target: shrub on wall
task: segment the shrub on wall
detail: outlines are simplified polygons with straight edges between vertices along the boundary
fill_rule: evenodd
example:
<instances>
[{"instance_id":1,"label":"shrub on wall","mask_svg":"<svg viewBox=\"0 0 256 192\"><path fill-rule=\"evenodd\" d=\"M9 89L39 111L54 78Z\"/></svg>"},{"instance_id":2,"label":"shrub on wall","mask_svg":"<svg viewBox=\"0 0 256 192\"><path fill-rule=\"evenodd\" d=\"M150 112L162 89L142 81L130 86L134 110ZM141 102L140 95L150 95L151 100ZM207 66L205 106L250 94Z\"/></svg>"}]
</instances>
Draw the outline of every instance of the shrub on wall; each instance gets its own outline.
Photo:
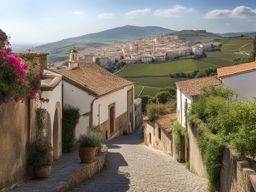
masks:
<instances>
[{"instance_id":1,"label":"shrub on wall","mask_svg":"<svg viewBox=\"0 0 256 192\"><path fill-rule=\"evenodd\" d=\"M189 140L188 142L188 138L187 129L182 126L181 124L176 121L174 122L173 123L173 130L175 137L174 136L174 141L175 151L177 156L177 160L180 161L180 158L179 153L182 149L182 137L186 138L185 139L185 147L187 151Z\"/></svg>"},{"instance_id":2,"label":"shrub on wall","mask_svg":"<svg viewBox=\"0 0 256 192\"><path fill-rule=\"evenodd\" d=\"M149 121L153 121L157 119L160 115L162 115L166 114L167 110L166 112L166 107L162 105L156 104L148 104L146 108L146 113L149 119Z\"/></svg>"},{"instance_id":3,"label":"shrub on wall","mask_svg":"<svg viewBox=\"0 0 256 192\"><path fill-rule=\"evenodd\" d=\"M79 110L79 109L69 106L63 108L62 128L62 149L64 153L73 151L75 148L76 143L75 136L75 129L80 117Z\"/></svg>"},{"instance_id":4,"label":"shrub on wall","mask_svg":"<svg viewBox=\"0 0 256 192\"><path fill-rule=\"evenodd\" d=\"M185 128L183 128L181 124L179 124L176 120L173 124L173 129L175 136L175 142L174 140L175 148L176 152L179 152L181 149L181 137L184 136Z\"/></svg>"},{"instance_id":5,"label":"shrub on wall","mask_svg":"<svg viewBox=\"0 0 256 192\"><path fill-rule=\"evenodd\" d=\"M240 159L243 159L247 157L256 157L256 151L255 147L256 143L256 101L246 102L239 102L231 99L232 93L226 89L219 87L209 89L193 103L191 113L189 118L190 124L197 128L197 135L199 147L203 156L203 160L207 170L209 181L209 191L217 191L219 188L219 177L222 161L223 151L225 146L231 147L232 150L238 154Z\"/></svg>"},{"instance_id":6,"label":"shrub on wall","mask_svg":"<svg viewBox=\"0 0 256 192\"><path fill-rule=\"evenodd\" d=\"M197 136L199 148L202 154L204 165L205 163L206 170L208 174L208 191L212 192L219 191L220 179L220 171L222 163L222 159L223 155L224 147L225 146L221 139L210 133L207 128L201 120L195 118L192 120L193 124L197 127L198 134L198 138Z\"/></svg>"},{"instance_id":7,"label":"shrub on wall","mask_svg":"<svg viewBox=\"0 0 256 192\"><path fill-rule=\"evenodd\" d=\"M29 98L30 99L34 98L36 94L40 87L40 76L34 74L33 70L29 68L27 64L21 62L20 57L12 53L12 50L8 41L4 36L2 31L0 31L0 106L2 103L6 103L12 100L17 101Z\"/></svg>"}]
</instances>

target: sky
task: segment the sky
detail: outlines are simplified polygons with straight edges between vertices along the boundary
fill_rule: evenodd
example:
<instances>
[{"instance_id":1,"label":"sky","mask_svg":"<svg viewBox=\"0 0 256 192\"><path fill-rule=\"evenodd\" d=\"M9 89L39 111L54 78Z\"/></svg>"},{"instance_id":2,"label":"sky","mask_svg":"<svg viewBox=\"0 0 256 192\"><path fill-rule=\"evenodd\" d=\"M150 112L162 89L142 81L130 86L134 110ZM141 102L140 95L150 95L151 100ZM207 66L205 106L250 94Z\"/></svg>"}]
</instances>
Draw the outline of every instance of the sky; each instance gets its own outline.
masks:
<instances>
[{"instance_id":1,"label":"sky","mask_svg":"<svg viewBox=\"0 0 256 192\"><path fill-rule=\"evenodd\" d=\"M256 31L256 0L7 0L0 0L1 9L0 14L0 29L4 30L9 36L12 43L21 44L39 44L56 41L66 38L73 37L117 27L126 25L147 26L159 26L175 30L192 29L206 29L207 31L220 33L229 32L249 32Z\"/></svg>"}]
</instances>

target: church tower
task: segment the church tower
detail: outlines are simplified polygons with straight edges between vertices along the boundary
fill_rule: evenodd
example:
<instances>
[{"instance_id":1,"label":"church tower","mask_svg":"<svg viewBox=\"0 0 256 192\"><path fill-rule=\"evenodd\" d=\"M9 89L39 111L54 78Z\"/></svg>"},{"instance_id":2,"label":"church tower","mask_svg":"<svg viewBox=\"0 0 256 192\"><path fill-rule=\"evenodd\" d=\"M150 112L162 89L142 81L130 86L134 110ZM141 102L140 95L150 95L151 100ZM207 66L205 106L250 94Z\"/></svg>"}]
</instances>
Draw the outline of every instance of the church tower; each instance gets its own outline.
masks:
<instances>
[{"instance_id":1,"label":"church tower","mask_svg":"<svg viewBox=\"0 0 256 192\"><path fill-rule=\"evenodd\" d=\"M77 68L79 67L78 58L78 54L77 50L73 49L72 49L70 53L69 61L68 68L68 69L72 69Z\"/></svg>"}]
</instances>

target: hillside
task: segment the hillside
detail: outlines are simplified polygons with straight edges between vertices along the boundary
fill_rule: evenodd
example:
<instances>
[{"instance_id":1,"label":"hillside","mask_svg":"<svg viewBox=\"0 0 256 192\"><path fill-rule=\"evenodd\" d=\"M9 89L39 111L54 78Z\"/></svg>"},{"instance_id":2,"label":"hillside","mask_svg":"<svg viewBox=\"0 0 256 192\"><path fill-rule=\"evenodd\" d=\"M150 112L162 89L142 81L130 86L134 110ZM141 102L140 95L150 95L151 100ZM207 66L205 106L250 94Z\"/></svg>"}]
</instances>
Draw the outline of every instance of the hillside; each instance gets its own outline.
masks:
<instances>
[{"instance_id":1,"label":"hillside","mask_svg":"<svg viewBox=\"0 0 256 192\"><path fill-rule=\"evenodd\" d=\"M172 33L178 36L182 39L189 42L205 42L210 41L214 39L219 39L223 38L219 35L209 32L208 32L204 30L184 30Z\"/></svg>"},{"instance_id":2,"label":"hillside","mask_svg":"<svg viewBox=\"0 0 256 192\"><path fill-rule=\"evenodd\" d=\"M232 32L234 33L231 32L229 33L227 33L217 34L223 37L236 37L243 36L254 37L255 36L255 32Z\"/></svg>"},{"instance_id":3,"label":"hillside","mask_svg":"<svg viewBox=\"0 0 256 192\"><path fill-rule=\"evenodd\" d=\"M163 33L165 34L174 32L172 30L164 28L152 26L142 27L126 25L126 26L116 28L107 30L101 32L84 35L82 36L65 39L56 42L50 43L36 47L37 50L48 52L50 53L49 58L49 62L53 62L67 59L68 53L74 46L76 49L81 50L88 47L99 47L113 44L117 43L121 43L137 39L158 35Z\"/></svg>"},{"instance_id":4,"label":"hillside","mask_svg":"<svg viewBox=\"0 0 256 192\"><path fill-rule=\"evenodd\" d=\"M136 83L135 94L141 93L141 95L149 95L154 96L157 91L161 88L171 86L175 86L175 82L183 80L182 78L177 79L175 78L170 78L168 74L181 73L190 73L196 70L202 71L211 68L215 68L232 65L242 62L249 57L252 50L252 39L244 37L244 38L239 37L235 38L225 38L221 40L222 44L221 51L209 52L205 53L208 55L204 58L198 59L183 59L172 61L168 61L161 63L141 64L129 65L123 68L123 70L119 71L117 75L118 75ZM238 59L241 58L241 60Z\"/></svg>"}]
</instances>

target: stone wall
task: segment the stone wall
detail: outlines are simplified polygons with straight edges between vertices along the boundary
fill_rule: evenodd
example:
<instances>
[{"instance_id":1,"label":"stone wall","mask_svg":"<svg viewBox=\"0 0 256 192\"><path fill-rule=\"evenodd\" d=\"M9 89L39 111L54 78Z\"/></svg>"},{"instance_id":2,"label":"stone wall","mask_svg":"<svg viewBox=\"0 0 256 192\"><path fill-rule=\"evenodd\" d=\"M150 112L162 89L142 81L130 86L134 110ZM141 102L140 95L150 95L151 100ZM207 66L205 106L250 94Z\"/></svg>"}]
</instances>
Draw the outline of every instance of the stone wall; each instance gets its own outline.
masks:
<instances>
[{"instance_id":1,"label":"stone wall","mask_svg":"<svg viewBox=\"0 0 256 192\"><path fill-rule=\"evenodd\" d=\"M128 117L127 113L125 113L119 116L120 117L115 118L115 122L114 131L111 135L110 132L110 122L109 120L104 122L104 123L97 127L96 127L102 134L104 138L108 140L121 135L125 132L123 131L128 131Z\"/></svg>"},{"instance_id":2,"label":"stone wall","mask_svg":"<svg viewBox=\"0 0 256 192\"><path fill-rule=\"evenodd\" d=\"M144 142L146 145L154 147L154 148L162 151L172 156L173 156L173 147L172 134L170 133L165 132L163 129L159 128L159 127L156 123L144 122ZM160 135L162 136L159 136Z\"/></svg>"},{"instance_id":3,"label":"stone wall","mask_svg":"<svg viewBox=\"0 0 256 192\"><path fill-rule=\"evenodd\" d=\"M236 161L236 160L229 149L225 149L224 151L222 165L220 176L220 192L253 192L255 191L253 187L253 185L255 182L253 178L256 175L255 171L250 168L248 161Z\"/></svg>"},{"instance_id":4,"label":"stone wall","mask_svg":"<svg viewBox=\"0 0 256 192\"><path fill-rule=\"evenodd\" d=\"M189 144L189 158L190 170L198 175L202 177L207 177L207 173L205 165L204 165L202 157L201 152L198 145L196 135L196 129L191 127L192 126L188 126L188 130Z\"/></svg>"},{"instance_id":5,"label":"stone wall","mask_svg":"<svg viewBox=\"0 0 256 192\"><path fill-rule=\"evenodd\" d=\"M18 103L10 102L9 103L0 105L0 153L1 151L0 160L0 191L3 191L13 186L22 182L26 176L27 160L27 152L29 140L32 140L35 135L35 107L35 103L21 102Z\"/></svg>"},{"instance_id":6,"label":"stone wall","mask_svg":"<svg viewBox=\"0 0 256 192\"><path fill-rule=\"evenodd\" d=\"M31 52L21 53L18 55L22 58L22 62L29 64L29 67L34 70L37 74L42 74L43 69L46 69L47 67L47 57L48 53L43 53L33 52L29 51Z\"/></svg>"}]
</instances>

